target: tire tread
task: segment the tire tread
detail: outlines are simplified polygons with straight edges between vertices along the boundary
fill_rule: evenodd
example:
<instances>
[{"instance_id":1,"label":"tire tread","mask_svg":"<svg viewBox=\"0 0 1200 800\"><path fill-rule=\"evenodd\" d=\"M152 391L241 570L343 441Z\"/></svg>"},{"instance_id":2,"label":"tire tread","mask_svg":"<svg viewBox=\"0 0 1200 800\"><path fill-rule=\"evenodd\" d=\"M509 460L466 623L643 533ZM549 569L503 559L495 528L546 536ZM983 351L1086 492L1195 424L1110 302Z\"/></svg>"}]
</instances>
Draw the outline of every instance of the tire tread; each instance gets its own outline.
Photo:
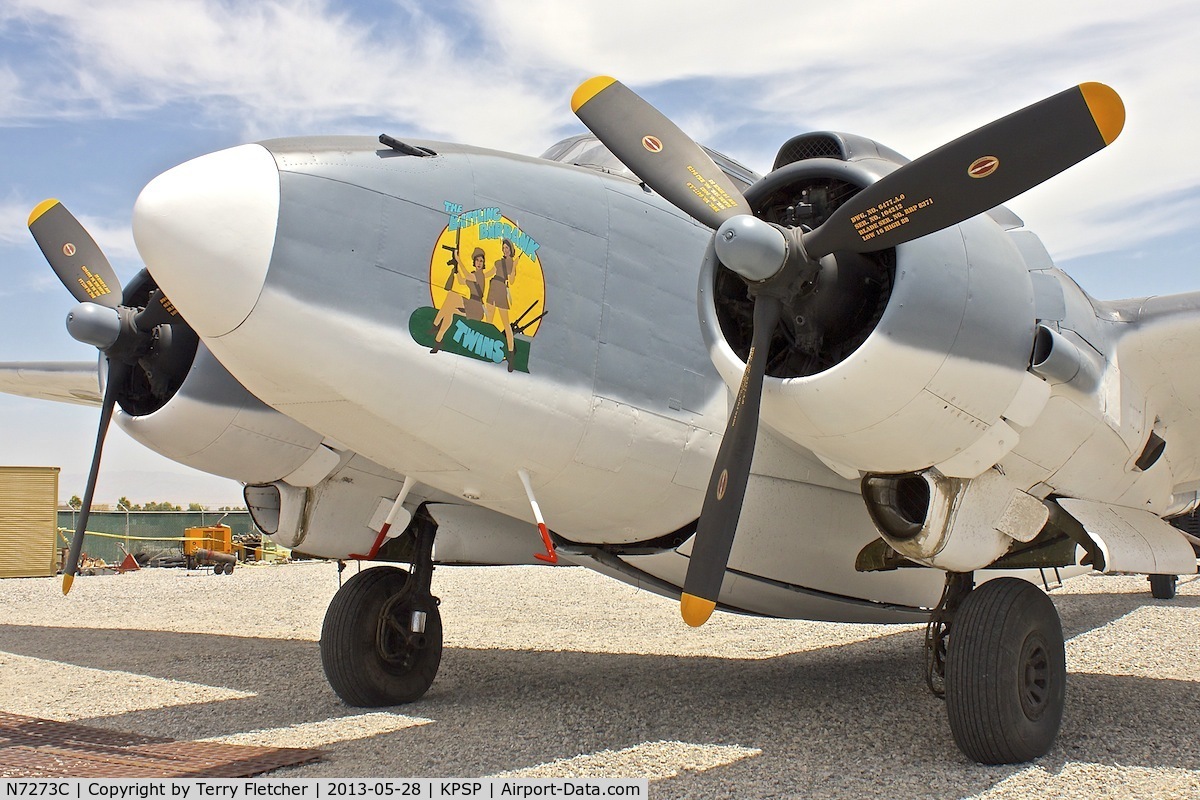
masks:
<instances>
[{"instance_id":1,"label":"tire tread","mask_svg":"<svg viewBox=\"0 0 1200 800\"><path fill-rule=\"evenodd\" d=\"M381 585L390 581L398 581L397 592L409 578L409 572L396 567L375 567L356 574L341 587L331 600L323 622L320 641L320 654L327 680L340 698L349 705L359 707L380 707L412 702L424 694L436 673L440 660L442 645L441 623L436 607L432 609L427 620L427 632L430 636L429 653L404 679L379 677L379 670L373 668L376 659L373 628L370 637L365 636L383 600L391 594ZM364 612L372 618L365 629L363 622Z\"/></svg>"},{"instance_id":2,"label":"tire tread","mask_svg":"<svg viewBox=\"0 0 1200 800\"><path fill-rule=\"evenodd\" d=\"M1057 707L1047 709L1046 725L1039 727L1028 737L1006 725L1001 693L1004 676L999 674L1003 650L1012 631L1026 625L1030 619L1039 620L1047 629L1046 646L1052 649L1062 647L1061 627L1052 601L1039 588L1024 580L1005 577L986 582L969 594L959 609L950 632L945 685L948 717L955 741L964 754L976 761L987 764L1019 763L1044 755L1052 745L1061 720L1062 697L1052 701ZM1065 654L1051 651L1052 679L1065 685ZM1063 685L1053 690L1061 694Z\"/></svg>"}]
</instances>

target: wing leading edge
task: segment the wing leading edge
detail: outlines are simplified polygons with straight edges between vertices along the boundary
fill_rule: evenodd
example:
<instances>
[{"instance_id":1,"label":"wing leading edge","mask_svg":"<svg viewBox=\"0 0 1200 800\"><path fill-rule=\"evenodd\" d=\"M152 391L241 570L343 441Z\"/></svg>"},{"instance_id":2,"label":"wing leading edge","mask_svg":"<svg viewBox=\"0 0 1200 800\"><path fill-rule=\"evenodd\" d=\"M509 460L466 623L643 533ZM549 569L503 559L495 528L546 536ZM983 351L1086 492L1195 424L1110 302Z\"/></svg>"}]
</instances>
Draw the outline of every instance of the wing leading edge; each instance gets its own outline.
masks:
<instances>
[{"instance_id":1,"label":"wing leading edge","mask_svg":"<svg viewBox=\"0 0 1200 800\"><path fill-rule=\"evenodd\" d=\"M91 406L99 406L102 400L99 385L96 361L75 362L0 362L0 392L20 396Z\"/></svg>"}]
</instances>

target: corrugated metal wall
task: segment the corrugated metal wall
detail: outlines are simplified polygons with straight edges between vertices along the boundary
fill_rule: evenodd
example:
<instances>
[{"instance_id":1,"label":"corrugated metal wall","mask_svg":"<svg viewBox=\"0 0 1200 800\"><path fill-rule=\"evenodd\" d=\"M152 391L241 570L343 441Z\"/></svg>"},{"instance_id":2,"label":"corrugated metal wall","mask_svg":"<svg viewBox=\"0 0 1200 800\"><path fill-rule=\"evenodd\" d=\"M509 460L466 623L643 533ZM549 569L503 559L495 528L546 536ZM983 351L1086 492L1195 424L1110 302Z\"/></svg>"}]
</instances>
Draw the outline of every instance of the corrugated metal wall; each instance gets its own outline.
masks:
<instances>
[{"instance_id":1,"label":"corrugated metal wall","mask_svg":"<svg viewBox=\"0 0 1200 800\"><path fill-rule=\"evenodd\" d=\"M0 467L0 578L19 577L53 576L56 572L57 561L56 550L57 504L59 467Z\"/></svg>"}]
</instances>

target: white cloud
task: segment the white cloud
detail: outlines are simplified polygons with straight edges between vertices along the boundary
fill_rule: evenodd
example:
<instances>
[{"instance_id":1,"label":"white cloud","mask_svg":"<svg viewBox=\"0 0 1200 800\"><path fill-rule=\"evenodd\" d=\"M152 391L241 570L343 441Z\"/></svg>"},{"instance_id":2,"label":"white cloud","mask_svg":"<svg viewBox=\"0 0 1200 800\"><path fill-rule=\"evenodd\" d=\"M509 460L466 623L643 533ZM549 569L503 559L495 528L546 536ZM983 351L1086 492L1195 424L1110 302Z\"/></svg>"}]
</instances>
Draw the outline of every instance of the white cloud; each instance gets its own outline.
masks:
<instances>
[{"instance_id":1,"label":"white cloud","mask_svg":"<svg viewBox=\"0 0 1200 800\"><path fill-rule=\"evenodd\" d=\"M17 0L14 13L52 33L71 67L66 85L56 84L54 75L28 91L42 97L39 114L57 116L79 113L80 105L109 116L127 116L176 103L193 103L227 125L231 119L253 137L340 123L363 117L392 117L433 134L490 135L496 146L530 139L539 130L549 100L517 81L505 81L503 68L487 70L480 54L463 61L437 23L418 15L418 29L387 38L314 0L237 4L190 0L164 4L148 0L98 4L85 0Z\"/></svg>"},{"instance_id":2,"label":"white cloud","mask_svg":"<svg viewBox=\"0 0 1200 800\"><path fill-rule=\"evenodd\" d=\"M1037 204L1031 203L1034 215L1045 223L1046 230L1041 236L1048 249L1060 260L1070 259L1117 250L1127 250L1140 244L1195 229L1195 220L1200 219L1200 190L1166 192L1162 196L1131 204L1118 197L1104 197L1088 202L1081 201L1062 207L1053 205L1054 198L1037 198ZM1181 267L1194 274L1190 264L1170 264L1163 267ZM1079 213L1082 207L1088 213Z\"/></svg>"},{"instance_id":3,"label":"white cloud","mask_svg":"<svg viewBox=\"0 0 1200 800\"><path fill-rule=\"evenodd\" d=\"M863 133L914 158L990 120L1080 82L1098 79L1115 87L1125 98L1130 120L1115 146L1017 201L1033 227L1055 229L1052 246L1059 256L1125 245L1184 225L1155 218L1135 228L1097 224L1117 206L1140 208L1165 193L1200 188L1200 164L1173 156L1193 150L1194 131L1200 128L1200 71L1195 34L1200 27L1200 6L1177 0L1146 5L1075 0L1049 6L1040 0L1019 0L1003 5L936 2L853 2L831 5L742 2L736 12L699 20L695 3L611 0L602 4L566 4L545 0L528 0L497 13L494 0L471 0L478 17L487 16L499 39L519 39L523 45L513 56L531 69L550 61L565 73L609 73L636 87L688 79L727 82L737 78L738 96L721 93L721 100L736 104L724 110L709 104L677 116L681 126L700 139L762 123L804 130L831 129Z\"/></svg>"},{"instance_id":4,"label":"white cloud","mask_svg":"<svg viewBox=\"0 0 1200 800\"><path fill-rule=\"evenodd\" d=\"M735 143L754 127L797 131L827 128L862 133L913 157L994 118L1082 80L1111 83L1126 98L1130 122L1116 146L1015 202L1035 230L1050 225L1057 255L1122 244L1160 232L1164 223L1118 234L1095 223L1117 203L1139 208L1165 193L1200 188L1200 165L1178 159L1164 170L1157 163L1192 148L1192 131L1200 129L1200 79L1193 33L1200 25L1200 6L1176 0L1145 6L1072 0L1049 7L1040 0L1017 0L1002 7L922 0L902 4L865 0L830 6L743 1L735 12L716 16L687 0L612 0L594 5L546 0L468 0L460 5L431 7L404 0L369 24L318 0L245 3L217 0L93 2L89 0L9 0L0 25L24 24L37 31L61 67L17 60L0 69L0 84L13 99L0 103L0 120L146 114L174 105L198 109L200 125L233 126L247 138L355 129L365 120L394 120L393 133L452 139L535 154L551 142L555 131L576 124L566 105L575 83L596 72L614 74L637 89L667 92L686 81L694 105L673 112L681 126L700 139ZM97 239L118 256L134 256L125 227L97 221ZM726 145L731 155L760 167L770 160L760 139L751 153Z\"/></svg>"},{"instance_id":5,"label":"white cloud","mask_svg":"<svg viewBox=\"0 0 1200 800\"><path fill-rule=\"evenodd\" d=\"M0 120L15 115L21 94L21 80L9 64L0 64Z\"/></svg>"},{"instance_id":6,"label":"white cloud","mask_svg":"<svg viewBox=\"0 0 1200 800\"><path fill-rule=\"evenodd\" d=\"M31 242L31 237L26 226L30 210L33 206L15 198L10 198L0 202L0 243L7 245L23 245Z\"/></svg>"},{"instance_id":7,"label":"white cloud","mask_svg":"<svg viewBox=\"0 0 1200 800\"><path fill-rule=\"evenodd\" d=\"M136 260L140 258L133 239L131 228L127 220L122 222L90 215L79 215L79 220L84 227L92 236L105 254L111 261L132 259Z\"/></svg>"}]
</instances>

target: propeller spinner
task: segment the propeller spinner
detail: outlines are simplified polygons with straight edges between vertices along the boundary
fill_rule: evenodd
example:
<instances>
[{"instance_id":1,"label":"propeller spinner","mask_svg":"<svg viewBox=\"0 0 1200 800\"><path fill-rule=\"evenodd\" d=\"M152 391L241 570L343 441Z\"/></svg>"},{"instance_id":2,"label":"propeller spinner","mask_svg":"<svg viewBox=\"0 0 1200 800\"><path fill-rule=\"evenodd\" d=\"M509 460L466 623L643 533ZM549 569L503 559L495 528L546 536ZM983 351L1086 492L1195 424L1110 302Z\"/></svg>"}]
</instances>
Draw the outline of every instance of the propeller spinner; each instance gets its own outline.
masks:
<instances>
[{"instance_id":1,"label":"propeller spinner","mask_svg":"<svg viewBox=\"0 0 1200 800\"><path fill-rule=\"evenodd\" d=\"M63 571L63 592L67 595L78 571L85 531L90 514L104 442L117 400L117 395L135 365L152 363L152 350L157 338L170 339L158 327L179 321L178 313L158 289L153 290L145 308L122 305L122 286L105 255L80 222L58 200L48 199L34 208L29 217L28 228L56 274L79 303L67 317L68 332L77 340L97 347L108 360L109 367L92 461L77 523Z\"/></svg>"},{"instance_id":2,"label":"propeller spinner","mask_svg":"<svg viewBox=\"0 0 1200 800\"><path fill-rule=\"evenodd\" d=\"M767 352L785 302L792 301L821 274L823 258L839 252L861 253L887 249L957 224L986 211L1039 184L1110 144L1120 134L1125 118L1123 103L1114 90L1100 83L1083 83L979 128L903 166L854 195L815 230L775 225L758 219L739 190L696 143L647 102L615 79L602 76L583 82L572 98L572 110L601 141L649 186L674 205L714 231L714 246L721 262L742 277L755 301L752 345L705 496L681 599L682 618L691 626L702 625L715 609L740 515L756 439Z\"/></svg>"}]
</instances>

